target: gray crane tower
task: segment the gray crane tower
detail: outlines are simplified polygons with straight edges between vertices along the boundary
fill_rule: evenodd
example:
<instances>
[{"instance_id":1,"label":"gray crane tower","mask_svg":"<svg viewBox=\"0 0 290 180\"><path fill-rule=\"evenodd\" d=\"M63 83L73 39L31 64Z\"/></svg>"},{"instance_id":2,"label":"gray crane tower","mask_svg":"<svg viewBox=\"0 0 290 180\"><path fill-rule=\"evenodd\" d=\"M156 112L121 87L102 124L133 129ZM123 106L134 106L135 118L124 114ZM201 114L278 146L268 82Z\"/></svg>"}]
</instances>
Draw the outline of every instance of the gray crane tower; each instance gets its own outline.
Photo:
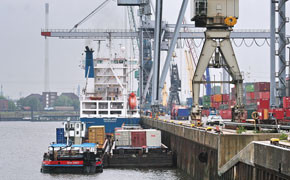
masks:
<instances>
[{"instance_id":1,"label":"gray crane tower","mask_svg":"<svg viewBox=\"0 0 290 180\"><path fill-rule=\"evenodd\" d=\"M181 90L181 81L179 77L178 67L177 64L173 64L171 65L170 74L170 78L171 86L169 90L169 95L168 106L170 111L172 110L173 104L178 105L180 105L180 100L179 93Z\"/></svg>"},{"instance_id":2,"label":"gray crane tower","mask_svg":"<svg viewBox=\"0 0 290 180\"><path fill-rule=\"evenodd\" d=\"M231 76L232 80L224 83L231 83L235 85L236 89L236 104L233 110L233 119L236 121L242 119L244 110L242 98L243 92L243 80L230 39L232 28L236 23L239 15L239 0L193 0L191 6L191 20L195 21L196 27L206 27L205 36L205 40L192 81L193 93L193 104L191 114L191 119L193 123L199 123L201 120L201 107L199 106L200 84L205 83L202 79L202 77L207 67L221 68L223 67Z\"/></svg>"}]
</instances>

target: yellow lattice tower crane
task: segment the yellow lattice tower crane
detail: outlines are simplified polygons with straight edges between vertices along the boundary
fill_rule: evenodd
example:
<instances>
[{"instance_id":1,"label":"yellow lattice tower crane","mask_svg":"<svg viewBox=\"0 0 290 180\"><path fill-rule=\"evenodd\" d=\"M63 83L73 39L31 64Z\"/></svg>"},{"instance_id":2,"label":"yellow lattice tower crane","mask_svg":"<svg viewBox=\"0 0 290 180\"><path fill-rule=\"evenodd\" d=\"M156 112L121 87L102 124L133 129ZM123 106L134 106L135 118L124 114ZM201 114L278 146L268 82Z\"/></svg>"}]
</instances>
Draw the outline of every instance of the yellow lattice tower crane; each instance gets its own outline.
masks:
<instances>
[{"instance_id":1,"label":"yellow lattice tower crane","mask_svg":"<svg viewBox=\"0 0 290 180\"><path fill-rule=\"evenodd\" d=\"M192 81L194 73L194 67L192 57L188 55L187 49L186 51L185 49L185 54L187 67L189 87L190 89L190 94L192 94Z\"/></svg>"},{"instance_id":2,"label":"yellow lattice tower crane","mask_svg":"<svg viewBox=\"0 0 290 180\"><path fill-rule=\"evenodd\" d=\"M167 103L168 95L166 82L165 81L164 86L162 90L162 105L165 107L167 107Z\"/></svg>"}]
</instances>

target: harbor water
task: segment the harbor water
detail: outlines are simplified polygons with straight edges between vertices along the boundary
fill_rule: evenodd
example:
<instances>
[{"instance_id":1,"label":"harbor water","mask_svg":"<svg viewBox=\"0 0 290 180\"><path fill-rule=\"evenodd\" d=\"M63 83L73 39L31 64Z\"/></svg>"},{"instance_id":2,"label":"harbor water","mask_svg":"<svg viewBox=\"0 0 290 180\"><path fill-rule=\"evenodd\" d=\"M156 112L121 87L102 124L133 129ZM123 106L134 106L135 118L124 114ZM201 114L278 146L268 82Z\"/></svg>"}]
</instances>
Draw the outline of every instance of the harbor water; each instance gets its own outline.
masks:
<instances>
[{"instance_id":1,"label":"harbor water","mask_svg":"<svg viewBox=\"0 0 290 180\"><path fill-rule=\"evenodd\" d=\"M84 180L88 179L111 180L150 180L154 179L159 180L189 180L190 178L183 172L175 168L131 169L104 169L103 173L90 175L70 174L41 174L40 169L43 153L47 151L48 143L55 141L55 135L56 137L55 129L58 127L62 127L62 123L58 122L0 122L0 145L1 149L0 156L0 168L1 180L33 180L60 179L58 180L67 179L71 179Z\"/></svg>"}]
</instances>

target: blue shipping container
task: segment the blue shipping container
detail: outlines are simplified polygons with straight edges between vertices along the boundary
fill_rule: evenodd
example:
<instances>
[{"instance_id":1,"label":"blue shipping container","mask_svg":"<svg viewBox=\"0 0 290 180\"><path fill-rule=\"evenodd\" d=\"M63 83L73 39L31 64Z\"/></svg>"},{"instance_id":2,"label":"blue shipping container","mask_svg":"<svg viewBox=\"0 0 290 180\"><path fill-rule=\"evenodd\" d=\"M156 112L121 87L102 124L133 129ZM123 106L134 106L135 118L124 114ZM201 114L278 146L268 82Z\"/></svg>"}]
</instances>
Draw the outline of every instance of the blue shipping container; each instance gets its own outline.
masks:
<instances>
[{"instance_id":1,"label":"blue shipping container","mask_svg":"<svg viewBox=\"0 0 290 180\"><path fill-rule=\"evenodd\" d=\"M190 114L190 110L188 109L178 109L178 114L177 112L178 120L188 120L188 118Z\"/></svg>"},{"instance_id":2,"label":"blue shipping container","mask_svg":"<svg viewBox=\"0 0 290 180\"><path fill-rule=\"evenodd\" d=\"M64 128L56 128L56 143L59 144L66 144L66 139L64 135Z\"/></svg>"}]
</instances>

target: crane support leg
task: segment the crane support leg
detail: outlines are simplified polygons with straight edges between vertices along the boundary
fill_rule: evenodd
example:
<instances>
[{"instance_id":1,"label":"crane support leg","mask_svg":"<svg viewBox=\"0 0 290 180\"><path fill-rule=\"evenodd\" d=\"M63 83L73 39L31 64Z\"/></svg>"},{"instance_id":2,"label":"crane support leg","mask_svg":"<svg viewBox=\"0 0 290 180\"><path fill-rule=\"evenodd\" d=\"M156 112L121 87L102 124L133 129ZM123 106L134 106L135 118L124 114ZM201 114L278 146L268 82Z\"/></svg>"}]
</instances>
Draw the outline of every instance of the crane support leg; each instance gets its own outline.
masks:
<instances>
[{"instance_id":1,"label":"crane support leg","mask_svg":"<svg viewBox=\"0 0 290 180\"><path fill-rule=\"evenodd\" d=\"M243 86L242 88L243 81L237 61L235 55L230 39L230 30L226 29L208 29L205 33L206 40L205 40L199 59L194 75L192 83L193 89L193 105L191 115L191 119L193 122L197 122L201 120L201 109L199 105L200 86L200 82L204 73L210 62L214 53L216 50L221 54L223 58L227 68L232 78L237 90L236 91L237 103L233 110L233 119L236 121L242 119L243 115L243 103L242 99L243 91Z\"/></svg>"},{"instance_id":2,"label":"crane support leg","mask_svg":"<svg viewBox=\"0 0 290 180\"><path fill-rule=\"evenodd\" d=\"M191 115L191 120L194 121L200 121L201 119L201 110L199 106L199 99L200 89L200 85L199 83L195 83L195 81L201 81L204 73L216 48L217 44L217 42L212 39L206 39L201 52L199 59L194 75L192 83L193 91L193 103Z\"/></svg>"}]
</instances>

